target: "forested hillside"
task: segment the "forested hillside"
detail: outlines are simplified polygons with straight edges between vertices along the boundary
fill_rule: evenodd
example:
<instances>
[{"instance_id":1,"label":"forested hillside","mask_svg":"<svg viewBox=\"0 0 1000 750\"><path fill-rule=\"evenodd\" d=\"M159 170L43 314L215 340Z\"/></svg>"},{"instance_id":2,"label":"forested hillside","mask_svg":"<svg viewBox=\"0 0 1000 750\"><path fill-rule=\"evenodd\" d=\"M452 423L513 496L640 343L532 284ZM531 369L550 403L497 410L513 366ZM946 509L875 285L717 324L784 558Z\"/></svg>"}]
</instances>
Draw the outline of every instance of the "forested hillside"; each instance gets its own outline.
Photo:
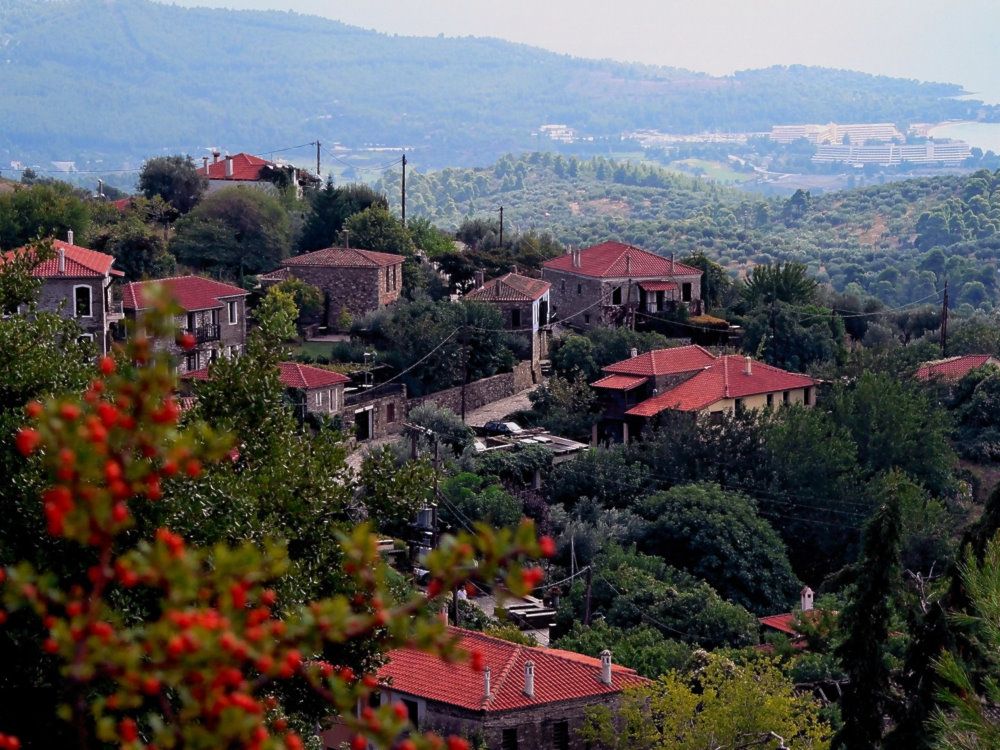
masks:
<instances>
[{"instance_id":1,"label":"forested hillside","mask_svg":"<svg viewBox=\"0 0 1000 750\"><path fill-rule=\"evenodd\" d=\"M1000 175L983 169L970 175L920 178L814 196L802 190L787 199L767 199L652 167L596 158L584 161L536 152L522 157L504 156L491 169L447 169L432 174L412 173L407 180L407 216L424 216L443 228L456 228L465 218L497 220L502 205L506 230L549 232L563 245L584 246L615 238L662 254L683 256L701 252L722 264L736 278L758 263L797 261L807 264L811 275L841 291L870 294L891 306L938 298L948 281L952 306L991 309L998 300L997 264L1000 260L1000 194L996 193ZM379 185L398 211L400 200L400 173L386 173Z\"/></svg>"},{"instance_id":2,"label":"forested hillside","mask_svg":"<svg viewBox=\"0 0 1000 750\"><path fill-rule=\"evenodd\" d=\"M0 1L0 98L4 103L4 127L0 137L0 158L30 163L75 159L79 168L114 170L155 154L183 152L199 157L211 147L264 154L317 140L329 147L338 142L353 150L378 145L405 148L426 168L490 163L506 152L539 147L538 128L545 123L563 123L597 139L581 147L599 149L604 138L617 142L621 132L645 127L671 132L717 130L763 130L780 123L842 121L908 122L993 116L980 102L954 100L961 87L796 66L744 72L723 79L676 69L583 60L496 40L394 37L292 12L242 12L179 7L139 0L126 3L95 0ZM285 154L309 163L309 148ZM385 154L376 151L377 163L385 163Z\"/></svg>"}]
</instances>

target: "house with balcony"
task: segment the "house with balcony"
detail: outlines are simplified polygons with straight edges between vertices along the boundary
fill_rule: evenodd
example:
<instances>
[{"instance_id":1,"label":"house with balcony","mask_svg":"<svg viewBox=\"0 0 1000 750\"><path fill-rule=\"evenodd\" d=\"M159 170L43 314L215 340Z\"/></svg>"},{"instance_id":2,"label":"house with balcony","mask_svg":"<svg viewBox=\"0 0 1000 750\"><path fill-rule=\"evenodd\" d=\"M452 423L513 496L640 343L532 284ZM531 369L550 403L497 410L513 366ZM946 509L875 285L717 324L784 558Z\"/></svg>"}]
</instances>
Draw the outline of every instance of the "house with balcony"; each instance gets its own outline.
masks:
<instances>
[{"instance_id":1,"label":"house with balcony","mask_svg":"<svg viewBox=\"0 0 1000 750\"><path fill-rule=\"evenodd\" d=\"M684 346L671 349L656 350L604 367L605 376L591 384L599 394L602 417L596 426L593 438L626 443L645 428L657 424L659 416L665 412L704 414L719 418L727 412L755 409L776 409L783 405L814 406L817 380L803 374L790 372L753 360L750 356L729 355L717 356L699 346Z\"/></svg>"},{"instance_id":2,"label":"house with balcony","mask_svg":"<svg viewBox=\"0 0 1000 750\"><path fill-rule=\"evenodd\" d=\"M193 349L183 350L173 340L157 342L158 346L166 348L174 355L179 373L184 374L206 367L219 356L234 356L244 352L246 341L246 299L249 293L239 287L196 276L185 276L126 284L123 288L123 305L126 318L135 321L138 315L150 306L149 291L155 285L163 288L168 296L178 304L182 311L175 321L178 332L193 334L196 344Z\"/></svg>"},{"instance_id":3,"label":"house with balcony","mask_svg":"<svg viewBox=\"0 0 1000 750\"><path fill-rule=\"evenodd\" d=\"M567 651L516 644L475 631L449 627L449 631L458 638L458 647L483 656L483 669L477 671L468 661L446 662L436 656L409 647L390 651L377 675L381 686L379 700L404 706L413 725L460 736L483 735L487 747L508 750L583 750L586 744L579 734L587 707L602 706L617 710L623 689L650 682L631 669L613 664L610 651L604 651L599 659ZM326 747L337 747L336 726L324 736Z\"/></svg>"},{"instance_id":4,"label":"house with balcony","mask_svg":"<svg viewBox=\"0 0 1000 750\"><path fill-rule=\"evenodd\" d=\"M548 317L550 305L550 282L518 274L516 270L485 283L479 276L476 288L466 294L464 298L485 302L497 308L503 316L505 329L522 336L530 341L531 360L533 373L538 368L540 360L548 355Z\"/></svg>"},{"instance_id":5,"label":"house with balcony","mask_svg":"<svg viewBox=\"0 0 1000 750\"><path fill-rule=\"evenodd\" d=\"M701 285L702 270L621 242L606 242L581 250L571 250L559 257L546 261L542 265L542 279L551 283L552 317L576 328L585 330L600 326L615 327L634 324L637 315L654 315L675 309L682 304L694 315L702 314Z\"/></svg>"},{"instance_id":6,"label":"house with balcony","mask_svg":"<svg viewBox=\"0 0 1000 750\"><path fill-rule=\"evenodd\" d=\"M73 230L69 230L66 241L52 240L53 256L35 265L32 271L34 277L42 281L36 309L60 314L77 322L82 329L81 336L93 341L99 354L107 354L113 341L112 327L123 320L124 315L121 301L114 298L117 288L115 280L123 276L123 272L113 268L114 257L74 244ZM31 252L31 248L21 248L13 253Z\"/></svg>"}]
</instances>

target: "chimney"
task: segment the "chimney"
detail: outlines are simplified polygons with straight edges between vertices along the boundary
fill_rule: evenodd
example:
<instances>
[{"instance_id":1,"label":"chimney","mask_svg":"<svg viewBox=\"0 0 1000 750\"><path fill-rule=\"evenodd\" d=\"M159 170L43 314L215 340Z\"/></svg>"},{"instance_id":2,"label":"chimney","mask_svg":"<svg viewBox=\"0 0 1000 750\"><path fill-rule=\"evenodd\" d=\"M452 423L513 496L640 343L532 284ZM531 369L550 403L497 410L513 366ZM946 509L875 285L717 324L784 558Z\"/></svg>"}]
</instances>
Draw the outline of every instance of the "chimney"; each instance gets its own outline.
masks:
<instances>
[{"instance_id":1,"label":"chimney","mask_svg":"<svg viewBox=\"0 0 1000 750\"><path fill-rule=\"evenodd\" d=\"M565 254L569 254L572 255L573 251L572 245L568 245L566 249Z\"/></svg>"},{"instance_id":2,"label":"chimney","mask_svg":"<svg viewBox=\"0 0 1000 750\"><path fill-rule=\"evenodd\" d=\"M344 247L345 249L349 248L349 230L345 229L343 231L343 235Z\"/></svg>"},{"instance_id":3,"label":"chimney","mask_svg":"<svg viewBox=\"0 0 1000 750\"><path fill-rule=\"evenodd\" d=\"M213 150L212 154L213 158L213 164L218 162L221 154L218 150Z\"/></svg>"},{"instance_id":4,"label":"chimney","mask_svg":"<svg viewBox=\"0 0 1000 750\"><path fill-rule=\"evenodd\" d=\"M580 250L578 249L573 251L572 261L572 265L575 269L580 267Z\"/></svg>"},{"instance_id":5,"label":"chimney","mask_svg":"<svg viewBox=\"0 0 1000 750\"><path fill-rule=\"evenodd\" d=\"M747 355L745 357L745 365L744 374L748 375L752 375L752 360L751 356Z\"/></svg>"},{"instance_id":6,"label":"chimney","mask_svg":"<svg viewBox=\"0 0 1000 750\"><path fill-rule=\"evenodd\" d=\"M74 244L74 233L72 229L71 229L67 231L67 244L72 245Z\"/></svg>"},{"instance_id":7,"label":"chimney","mask_svg":"<svg viewBox=\"0 0 1000 750\"><path fill-rule=\"evenodd\" d=\"M610 650L605 649L600 653L601 661L601 682L608 686L612 685L612 655Z\"/></svg>"},{"instance_id":8,"label":"chimney","mask_svg":"<svg viewBox=\"0 0 1000 750\"><path fill-rule=\"evenodd\" d=\"M812 610L813 608L814 593L812 589L806 586L801 591L800 595L801 599L801 610L804 612Z\"/></svg>"},{"instance_id":9,"label":"chimney","mask_svg":"<svg viewBox=\"0 0 1000 750\"><path fill-rule=\"evenodd\" d=\"M65 274L66 270L65 259L65 249L61 247L58 250L58 274Z\"/></svg>"},{"instance_id":10,"label":"chimney","mask_svg":"<svg viewBox=\"0 0 1000 750\"><path fill-rule=\"evenodd\" d=\"M631 275L631 255L629 251L626 251L626 275Z\"/></svg>"},{"instance_id":11,"label":"chimney","mask_svg":"<svg viewBox=\"0 0 1000 750\"><path fill-rule=\"evenodd\" d=\"M636 347L632 347L630 351L630 356L633 358L637 357L638 353L638 352Z\"/></svg>"},{"instance_id":12,"label":"chimney","mask_svg":"<svg viewBox=\"0 0 1000 750\"><path fill-rule=\"evenodd\" d=\"M529 698L534 698L534 664L531 660L525 662L525 680L524 695Z\"/></svg>"},{"instance_id":13,"label":"chimney","mask_svg":"<svg viewBox=\"0 0 1000 750\"><path fill-rule=\"evenodd\" d=\"M518 268L516 264L515 264L511 266L511 272L515 274L519 273L518 272Z\"/></svg>"},{"instance_id":14,"label":"chimney","mask_svg":"<svg viewBox=\"0 0 1000 750\"><path fill-rule=\"evenodd\" d=\"M485 667L483 672L484 676L484 698L489 698L491 690L491 672L489 667Z\"/></svg>"},{"instance_id":15,"label":"chimney","mask_svg":"<svg viewBox=\"0 0 1000 750\"><path fill-rule=\"evenodd\" d=\"M232 156L227 153L225 157L226 165L225 170L227 179L233 177L233 165Z\"/></svg>"},{"instance_id":16,"label":"chimney","mask_svg":"<svg viewBox=\"0 0 1000 750\"><path fill-rule=\"evenodd\" d=\"M203 156L203 167L205 171L205 175L207 176L209 172L208 167L208 156Z\"/></svg>"},{"instance_id":17,"label":"chimney","mask_svg":"<svg viewBox=\"0 0 1000 750\"><path fill-rule=\"evenodd\" d=\"M484 286L485 280L484 272L481 268L475 271L475 280L476 288L480 288Z\"/></svg>"}]
</instances>

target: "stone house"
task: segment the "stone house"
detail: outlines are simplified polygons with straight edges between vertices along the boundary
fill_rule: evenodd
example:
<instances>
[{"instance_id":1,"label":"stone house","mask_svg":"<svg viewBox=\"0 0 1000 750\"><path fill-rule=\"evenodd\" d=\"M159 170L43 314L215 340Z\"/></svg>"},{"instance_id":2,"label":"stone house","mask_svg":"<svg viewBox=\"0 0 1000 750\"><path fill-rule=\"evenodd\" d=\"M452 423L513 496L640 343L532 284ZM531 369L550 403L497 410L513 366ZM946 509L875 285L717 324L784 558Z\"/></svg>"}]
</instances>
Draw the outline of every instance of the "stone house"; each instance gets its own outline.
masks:
<instances>
[{"instance_id":1,"label":"stone house","mask_svg":"<svg viewBox=\"0 0 1000 750\"><path fill-rule=\"evenodd\" d=\"M102 355L109 351L112 341L112 325L120 322L124 316L121 302L113 299L115 289L114 280L125 275L113 267L114 257L75 245L72 229L66 241L53 240L52 245L55 255L33 267L33 276L42 280L37 309L58 314L76 321L82 329L82 336L94 341L98 353Z\"/></svg>"},{"instance_id":2,"label":"stone house","mask_svg":"<svg viewBox=\"0 0 1000 750\"><path fill-rule=\"evenodd\" d=\"M277 271L258 277L265 288L279 283L290 275L319 288L324 296L325 303L324 323L329 328L338 329L342 310L355 320L396 301L401 293L403 256L346 247L331 247L286 259Z\"/></svg>"},{"instance_id":3,"label":"stone house","mask_svg":"<svg viewBox=\"0 0 1000 750\"><path fill-rule=\"evenodd\" d=\"M548 352L548 317L550 305L550 282L521 275L515 271L485 283L477 277L477 287L465 295L466 299L483 301L497 307L503 316L505 329L522 334L530 340L532 370L536 368L540 360L546 357Z\"/></svg>"},{"instance_id":4,"label":"stone house","mask_svg":"<svg viewBox=\"0 0 1000 750\"><path fill-rule=\"evenodd\" d=\"M656 350L613 364L603 369L607 375L591 384L599 393L602 417L595 427L594 441L600 438L628 443L630 435L637 435L664 411L719 415L735 410L754 409L775 409L782 405L798 404L814 406L817 380L802 374L789 372L739 355L716 356L699 346L693 345L669 349Z\"/></svg>"},{"instance_id":5,"label":"stone house","mask_svg":"<svg viewBox=\"0 0 1000 750\"><path fill-rule=\"evenodd\" d=\"M213 161L209 163L208 157L203 157L203 166L196 171L208 179L208 195L226 187L245 186L257 188L272 192L277 192L279 184L293 184L296 189L296 195L301 199L304 188L316 188L321 184L321 180L307 171L288 165L274 163L246 153L231 155L227 154L220 160L220 152L216 151L212 154Z\"/></svg>"},{"instance_id":6,"label":"stone house","mask_svg":"<svg viewBox=\"0 0 1000 750\"><path fill-rule=\"evenodd\" d=\"M340 414L345 404L345 384L351 380L343 374L295 362L280 362L278 366L282 385L291 392L294 405L299 415L314 414L333 416ZM209 376L207 367L185 373L182 378L188 380L207 380Z\"/></svg>"},{"instance_id":7,"label":"stone house","mask_svg":"<svg viewBox=\"0 0 1000 750\"><path fill-rule=\"evenodd\" d=\"M437 657L415 649L405 648L391 651L377 675L382 685L379 700L405 705L412 722L419 727L434 730L442 734L483 735L487 747L508 750L583 750L585 743L577 734L583 724L585 708L600 705L617 707L623 688L649 682L631 669L613 664L609 650L598 659L567 651L519 645L478 632L449 627L463 650L482 653L484 669L477 671L466 661L447 663Z\"/></svg>"},{"instance_id":8,"label":"stone house","mask_svg":"<svg viewBox=\"0 0 1000 750\"><path fill-rule=\"evenodd\" d=\"M141 312L149 306L148 295L153 285L163 288L166 294L180 306L183 312L175 319L178 333L191 333L195 338L195 347L191 350L183 350L173 341L157 343L171 351L175 358L179 373L183 374L205 368L219 356L235 356L244 352L246 341L246 299L249 293L239 287L196 276L185 276L126 284L123 288L123 304L126 317L134 321Z\"/></svg>"},{"instance_id":9,"label":"stone house","mask_svg":"<svg viewBox=\"0 0 1000 750\"><path fill-rule=\"evenodd\" d=\"M702 313L701 286L702 272L698 269L642 249L619 242L606 242L581 250L571 250L559 257L546 261L542 265L542 279L551 282L552 317L576 328L588 329L600 326L614 327L633 324L637 315L653 315L673 309L682 303L695 315Z\"/></svg>"}]
</instances>

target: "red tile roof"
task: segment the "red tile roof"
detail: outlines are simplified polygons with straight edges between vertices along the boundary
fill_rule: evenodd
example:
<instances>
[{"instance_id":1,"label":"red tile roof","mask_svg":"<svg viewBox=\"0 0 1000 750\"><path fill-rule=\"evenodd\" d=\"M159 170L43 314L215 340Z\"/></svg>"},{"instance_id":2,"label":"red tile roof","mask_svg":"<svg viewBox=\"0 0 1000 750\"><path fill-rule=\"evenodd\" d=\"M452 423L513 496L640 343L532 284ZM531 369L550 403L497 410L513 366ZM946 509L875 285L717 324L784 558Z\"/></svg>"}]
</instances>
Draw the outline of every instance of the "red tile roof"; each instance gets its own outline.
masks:
<instances>
[{"instance_id":1,"label":"red tile roof","mask_svg":"<svg viewBox=\"0 0 1000 750\"><path fill-rule=\"evenodd\" d=\"M340 373L294 362L280 362L278 366L281 372L281 383L289 388L309 389L326 387L337 384L349 382L350 378Z\"/></svg>"},{"instance_id":2,"label":"red tile roof","mask_svg":"<svg viewBox=\"0 0 1000 750\"><path fill-rule=\"evenodd\" d=\"M486 301L533 301L539 298L551 287L551 283L511 272L501 277L488 281L483 286L469 292L465 298Z\"/></svg>"},{"instance_id":3,"label":"red tile roof","mask_svg":"<svg viewBox=\"0 0 1000 750\"><path fill-rule=\"evenodd\" d=\"M342 383L349 382L349 378L340 373L335 372L294 362L279 362L279 366L281 383L288 388L309 389L326 387ZM181 379L188 379L204 381L209 380L208 368L203 368L182 374Z\"/></svg>"},{"instance_id":4,"label":"red tile roof","mask_svg":"<svg viewBox=\"0 0 1000 750\"><path fill-rule=\"evenodd\" d=\"M675 291L679 288L676 283L668 281L644 281L639 283L639 286L646 291Z\"/></svg>"},{"instance_id":5,"label":"red tile roof","mask_svg":"<svg viewBox=\"0 0 1000 750\"><path fill-rule=\"evenodd\" d=\"M647 377L623 375L609 375L594 382L590 385L594 387L618 390L630 390L648 381Z\"/></svg>"},{"instance_id":6,"label":"red tile roof","mask_svg":"<svg viewBox=\"0 0 1000 750\"><path fill-rule=\"evenodd\" d=\"M674 348L654 350L613 364L602 369L607 373L652 376L673 374L703 369L716 361L716 356L699 345L689 345Z\"/></svg>"},{"instance_id":7,"label":"red tile roof","mask_svg":"<svg viewBox=\"0 0 1000 750\"><path fill-rule=\"evenodd\" d=\"M770 627L784 633L795 636L800 634L792 627L795 617L793 613L784 613L780 614L758 618L760 623L766 627Z\"/></svg>"},{"instance_id":8,"label":"red tile roof","mask_svg":"<svg viewBox=\"0 0 1000 750\"><path fill-rule=\"evenodd\" d=\"M618 242L607 242L577 251L580 261L579 267L573 267L574 253L568 253L543 263L544 268L600 278L649 277L672 276L678 274L702 274L699 269L680 263L675 263L670 259L633 246Z\"/></svg>"},{"instance_id":9,"label":"red tile roof","mask_svg":"<svg viewBox=\"0 0 1000 750\"><path fill-rule=\"evenodd\" d=\"M198 173L213 180L256 181L260 179L260 170L266 166L275 167L273 163L246 153L240 153L231 156L233 175L227 177L226 158L208 164L207 172L205 166L198 168Z\"/></svg>"},{"instance_id":10,"label":"red tile roof","mask_svg":"<svg viewBox=\"0 0 1000 750\"><path fill-rule=\"evenodd\" d=\"M237 296L245 296L249 293L239 287L196 276L186 276L131 283L123 286L123 308L127 310L140 310L147 306L143 293L154 284L165 288L168 294L186 311L192 311L219 308L223 306L221 298Z\"/></svg>"},{"instance_id":11,"label":"red tile roof","mask_svg":"<svg viewBox=\"0 0 1000 750\"><path fill-rule=\"evenodd\" d=\"M521 709L546 703L618 693L626 686L649 682L633 670L612 664L612 685L601 683L601 661L597 659L566 651L518 645L477 632L453 628L448 629L458 636L462 649L482 652L485 667L491 670L491 693L487 698L484 694L484 673L473 670L468 662L446 663L436 656L406 648L389 652L387 662L378 672L378 678L395 691L472 710L489 712ZM525 661L534 663L534 696L530 698L523 693Z\"/></svg>"},{"instance_id":12,"label":"red tile roof","mask_svg":"<svg viewBox=\"0 0 1000 750\"><path fill-rule=\"evenodd\" d=\"M112 268L114 261L113 256L95 251L59 240L52 240L52 245L55 255L51 258L37 265L33 270L33 275L38 278L67 277L73 278L88 277L103 277L109 274L115 276L123 276L123 272ZM61 250L65 259L64 273L59 272L59 258ZM14 252L25 251L23 247L15 251L6 253L3 257L11 257Z\"/></svg>"},{"instance_id":13,"label":"red tile roof","mask_svg":"<svg viewBox=\"0 0 1000 750\"><path fill-rule=\"evenodd\" d=\"M914 376L920 380L929 380L933 378L939 378L943 380L958 380L965 376L971 370L989 363L1000 367L1000 361L990 355L980 354L954 357L923 363Z\"/></svg>"},{"instance_id":14,"label":"red tile roof","mask_svg":"<svg viewBox=\"0 0 1000 750\"><path fill-rule=\"evenodd\" d=\"M816 385L818 381L805 375L790 372L753 360L750 374L746 373L746 358L738 355L727 355L716 359L711 366L670 390L640 403L625 413L636 416L649 417L668 409L683 411L699 411L721 400L777 392Z\"/></svg>"},{"instance_id":15,"label":"red tile roof","mask_svg":"<svg viewBox=\"0 0 1000 750\"><path fill-rule=\"evenodd\" d=\"M404 256L352 248L342 248L332 247L289 258L282 262L287 266L365 267L370 268L391 266L404 261Z\"/></svg>"}]
</instances>

